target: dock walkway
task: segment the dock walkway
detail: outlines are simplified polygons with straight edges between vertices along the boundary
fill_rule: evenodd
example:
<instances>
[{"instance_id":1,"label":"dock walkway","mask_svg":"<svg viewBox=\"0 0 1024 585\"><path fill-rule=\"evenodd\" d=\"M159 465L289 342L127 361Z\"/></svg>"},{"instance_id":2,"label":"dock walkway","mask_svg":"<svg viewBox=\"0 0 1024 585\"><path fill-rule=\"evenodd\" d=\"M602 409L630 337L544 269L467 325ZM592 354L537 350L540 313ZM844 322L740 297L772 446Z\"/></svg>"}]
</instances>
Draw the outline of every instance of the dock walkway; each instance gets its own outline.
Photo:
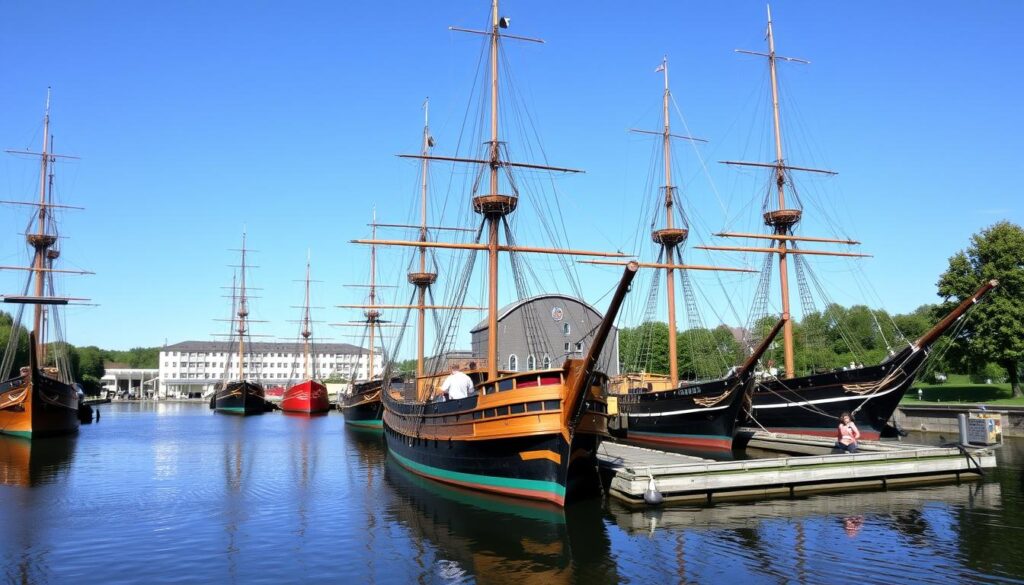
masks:
<instances>
[{"instance_id":1,"label":"dock walkway","mask_svg":"<svg viewBox=\"0 0 1024 585\"><path fill-rule=\"evenodd\" d=\"M605 472L612 475L609 487L610 495L630 506L645 506L643 494L652 478L666 503L711 503L716 501L793 496L810 492L884 488L890 485L979 478L986 468L996 467L995 456L990 449L966 449L865 441L857 454L828 454L778 457L732 461L717 461L618 443L603 442L598 452L599 464ZM785 451L798 442L801 448L822 448L823 442L830 446L832 439L765 433L756 437L760 448Z\"/></svg>"}]
</instances>

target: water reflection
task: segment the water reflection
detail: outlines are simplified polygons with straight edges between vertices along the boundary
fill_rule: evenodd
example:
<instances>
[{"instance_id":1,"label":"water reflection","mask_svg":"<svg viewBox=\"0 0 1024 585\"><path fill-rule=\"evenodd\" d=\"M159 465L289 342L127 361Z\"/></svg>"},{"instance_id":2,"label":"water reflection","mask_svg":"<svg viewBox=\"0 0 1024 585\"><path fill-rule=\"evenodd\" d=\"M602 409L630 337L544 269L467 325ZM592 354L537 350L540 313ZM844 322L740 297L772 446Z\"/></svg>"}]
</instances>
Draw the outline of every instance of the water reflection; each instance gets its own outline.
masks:
<instances>
[{"instance_id":1,"label":"water reflection","mask_svg":"<svg viewBox=\"0 0 1024 585\"><path fill-rule=\"evenodd\" d=\"M67 475L73 459L77 436L41 438L30 440L14 436L0 435L0 484L16 486L37 486L52 483Z\"/></svg>"},{"instance_id":2,"label":"water reflection","mask_svg":"<svg viewBox=\"0 0 1024 585\"><path fill-rule=\"evenodd\" d=\"M601 522L600 500L584 501L565 509L471 491L421 478L389 459L385 469L385 480L395 498L385 509L385 517L409 530L413 539L424 541L432 550L417 550L418 564L427 574L420 576L425 580L441 580L446 582L509 583L533 582L554 583L615 583L619 581L606 528Z\"/></svg>"}]
</instances>

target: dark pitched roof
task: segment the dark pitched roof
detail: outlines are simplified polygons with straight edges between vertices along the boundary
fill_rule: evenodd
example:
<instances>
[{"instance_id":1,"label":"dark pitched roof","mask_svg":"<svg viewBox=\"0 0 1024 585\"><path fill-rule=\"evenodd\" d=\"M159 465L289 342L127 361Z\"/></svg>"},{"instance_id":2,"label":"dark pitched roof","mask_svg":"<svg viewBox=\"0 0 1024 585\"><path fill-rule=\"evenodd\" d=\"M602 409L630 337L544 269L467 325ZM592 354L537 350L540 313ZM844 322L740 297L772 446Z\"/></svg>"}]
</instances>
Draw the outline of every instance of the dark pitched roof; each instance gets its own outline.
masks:
<instances>
[{"instance_id":1,"label":"dark pitched roof","mask_svg":"<svg viewBox=\"0 0 1024 585\"><path fill-rule=\"evenodd\" d=\"M557 298L577 303L594 312L599 318L603 318L603 314L581 299L558 293L547 293L523 299L518 300L503 307L499 310L498 319L499 322L519 307L531 302L547 298ZM471 334L487 328L487 318L484 318L471 329Z\"/></svg>"}]
</instances>

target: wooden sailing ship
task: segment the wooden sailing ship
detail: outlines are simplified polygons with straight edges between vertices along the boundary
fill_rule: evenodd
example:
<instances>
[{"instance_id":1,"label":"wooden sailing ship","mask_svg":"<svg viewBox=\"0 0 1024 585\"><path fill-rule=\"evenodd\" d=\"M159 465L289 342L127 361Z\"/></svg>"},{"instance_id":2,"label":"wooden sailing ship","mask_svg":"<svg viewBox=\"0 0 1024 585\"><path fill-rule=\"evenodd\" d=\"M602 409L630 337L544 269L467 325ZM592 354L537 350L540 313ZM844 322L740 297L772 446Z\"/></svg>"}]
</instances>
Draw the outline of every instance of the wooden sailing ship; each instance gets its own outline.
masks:
<instances>
[{"instance_id":1,"label":"wooden sailing ship","mask_svg":"<svg viewBox=\"0 0 1024 585\"><path fill-rule=\"evenodd\" d=\"M381 429L383 413L382 392L385 377L376 374L377 360L383 357L377 355L376 347L378 340L383 343L383 328L389 325L382 318L382 313L377 301L376 262L376 246L370 246L370 278L368 286L368 305L357 305L363 309L364 321L345 323L339 325L363 327L365 332L363 339L368 342L366 379L358 379L358 365L353 371L350 392L338 394L338 408L342 411L347 425L363 428ZM376 215L374 211L371 233L372 238L376 239Z\"/></svg>"},{"instance_id":2,"label":"wooden sailing ship","mask_svg":"<svg viewBox=\"0 0 1024 585\"><path fill-rule=\"evenodd\" d=\"M755 365L771 343L785 320L785 316L746 359L722 378L702 381L680 381L678 366L675 280L677 270L682 277L686 270L753 272L746 269L683 263L683 251L689 232L678 189L673 180L671 149L673 138L701 140L672 133L669 111L671 94L669 84L669 68L667 57L656 70L664 75L663 109L663 124L660 132L633 130L639 133L661 135L664 183L661 189L665 226L652 231L651 238L660 250L654 263L640 262L640 266L665 271L668 321L668 352L669 372L668 376L639 372L628 372L613 379L609 385L610 412L619 414L619 424L613 426L612 435L635 441L689 447L731 449L740 407L749 396ZM615 261L583 260L595 264L615 264ZM654 290L657 278L651 280Z\"/></svg>"},{"instance_id":3,"label":"wooden sailing ship","mask_svg":"<svg viewBox=\"0 0 1024 585\"><path fill-rule=\"evenodd\" d=\"M59 308L71 302L85 300L55 295L53 274L86 272L54 268L55 261L60 257L59 238L54 215L58 209L81 209L53 203L54 167L57 158L76 158L50 152L52 139L49 133L50 111L50 97L48 91L43 129L43 147L40 153L11 151L40 157L39 200L33 203L5 202L36 207L36 213L25 237L34 257L30 268L6 266L2 269L26 270L29 276L21 295L3 295L3 302L17 305L7 346L0 368L0 427L0 433L29 438L75 433L79 428L78 410L80 397L73 381L67 346L61 337L63 329ZM22 331L21 320L25 306L33 307L32 328L28 335L28 350L27 363L20 364L19 371L12 376ZM47 337L47 330L53 330L53 340Z\"/></svg>"},{"instance_id":4,"label":"wooden sailing ship","mask_svg":"<svg viewBox=\"0 0 1024 585\"><path fill-rule=\"evenodd\" d=\"M499 257L503 253L531 252L569 255L624 256L620 254L521 246L509 240L510 228L506 217L516 210L519 200L517 184L510 179L505 182L512 194L502 194L500 174L519 167L567 172L572 170L510 161L499 136L499 52L503 39L536 40L503 33L510 21L499 15L497 0L492 0L490 26L485 32L452 27L454 30L487 36L490 71L490 134L484 158L469 158L420 154L409 157L481 165L472 200L472 210L482 217L475 242L401 241L356 240L360 243L487 252L488 286L487 355L475 361L485 366L465 372L474 380L474 391L466 397L443 401L436 400L447 374L442 372L425 373L409 384L389 384L384 390L384 433L391 458L408 470L435 480L481 490L564 505L567 499L588 486L596 487L596 447L607 434L607 413L603 394L606 376L594 368L637 267L629 264L583 359L568 359L561 368L521 372L499 371L497 358ZM456 286L456 297L464 298L464 287ZM505 243L498 237L503 230L507 233Z\"/></svg>"},{"instance_id":5,"label":"wooden sailing ship","mask_svg":"<svg viewBox=\"0 0 1024 585\"><path fill-rule=\"evenodd\" d=\"M800 376L795 371L793 323L787 320L783 328L784 371L778 376L761 381L754 392L748 413L751 423L778 432L803 433L834 436L841 412L851 412L865 439L896 435L899 431L888 422L900 400L919 372L934 341L997 284L993 281L984 284L969 298L918 339L893 352L879 364ZM860 243L852 240L807 236L797 233L796 228L804 215L799 200L790 192L794 190L793 174L803 172L834 176L834 171L793 165L784 157L776 66L778 60L807 64L806 60L776 55L770 7L767 30L768 53L742 50L736 51L767 58L770 73L775 161L767 162L721 161L729 165L771 169L772 178L762 217L768 234L725 232L716 235L724 237L768 241L768 247L744 246L697 246L702 249L762 253L769 255L763 275L770 275L770 255L778 255L780 293L783 314L790 314L789 270L787 264L792 257L799 282L810 271L803 258L808 256L862 257L866 254L802 248L803 243L856 245Z\"/></svg>"},{"instance_id":6,"label":"wooden sailing ship","mask_svg":"<svg viewBox=\"0 0 1024 585\"><path fill-rule=\"evenodd\" d=\"M306 269L304 303L302 307L302 317L300 321L300 335L302 342L303 368L303 376L301 381L287 388L284 393L279 407L285 412L312 414L328 412L331 408L326 388L317 378L317 366L315 360L311 360L312 328L310 301L310 262L307 257Z\"/></svg>"},{"instance_id":7,"label":"wooden sailing ship","mask_svg":"<svg viewBox=\"0 0 1024 585\"><path fill-rule=\"evenodd\" d=\"M238 267L237 287L232 285L233 313L231 318L232 332L228 334L230 344L237 348L237 363L233 368L230 359L225 360L224 380L211 399L211 406L216 412L243 416L261 414L271 409L272 405L267 402L264 389L256 376L252 376L256 356L250 351L252 334L249 329L249 299L247 289L247 261L246 234L243 232L240 254L241 263Z\"/></svg>"}]
</instances>

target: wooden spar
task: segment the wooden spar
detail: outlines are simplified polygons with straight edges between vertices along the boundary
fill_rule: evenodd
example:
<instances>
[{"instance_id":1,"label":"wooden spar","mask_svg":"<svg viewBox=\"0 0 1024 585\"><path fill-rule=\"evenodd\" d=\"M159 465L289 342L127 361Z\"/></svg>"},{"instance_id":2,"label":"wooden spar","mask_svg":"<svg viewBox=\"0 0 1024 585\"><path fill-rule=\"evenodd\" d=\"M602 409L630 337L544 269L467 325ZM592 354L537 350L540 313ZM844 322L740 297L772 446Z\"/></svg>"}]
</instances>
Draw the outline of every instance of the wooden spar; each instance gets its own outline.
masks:
<instances>
[{"instance_id":1,"label":"wooden spar","mask_svg":"<svg viewBox=\"0 0 1024 585\"><path fill-rule=\"evenodd\" d=\"M568 168L500 160L490 161L490 160L459 157L450 157L431 155L432 156L401 154L403 155L395 155L401 158L410 158L436 160L441 161L491 165L496 169L502 167L511 167L544 170L548 170L571 173L584 173L584 171L577 169Z\"/></svg>"},{"instance_id":2,"label":"wooden spar","mask_svg":"<svg viewBox=\"0 0 1024 585\"><path fill-rule=\"evenodd\" d=\"M450 231L469 232L476 232L477 230L473 228L466 228L443 226L429 226L418 224L402 224L380 223L376 223L377 227L400 228L406 228L420 230L426 229L429 230Z\"/></svg>"},{"instance_id":3,"label":"wooden spar","mask_svg":"<svg viewBox=\"0 0 1024 585\"><path fill-rule=\"evenodd\" d=\"M465 243L431 242L410 241L402 240L357 240L350 240L350 243L369 245L378 245L454 249L483 250L490 250L489 244ZM626 258L629 254L614 252L604 252L568 249L521 246L498 245L497 250L503 252L521 252L568 255Z\"/></svg>"},{"instance_id":4,"label":"wooden spar","mask_svg":"<svg viewBox=\"0 0 1024 585\"><path fill-rule=\"evenodd\" d=\"M0 200L0 204L17 205L39 207L41 204L34 202L26 202L7 200ZM82 210L86 209L83 207L48 203L45 206L52 209L61 209ZM55 154L50 156L56 156Z\"/></svg>"},{"instance_id":5,"label":"wooden spar","mask_svg":"<svg viewBox=\"0 0 1024 585\"><path fill-rule=\"evenodd\" d=\"M729 246L694 246L698 249L727 251L777 253L783 256L791 254L820 255L846 257L873 257L868 254L810 250L787 248L781 244L776 248L769 247L765 248L753 247Z\"/></svg>"},{"instance_id":6,"label":"wooden spar","mask_svg":"<svg viewBox=\"0 0 1024 585\"><path fill-rule=\"evenodd\" d=\"M426 293L429 286L436 278L436 274L431 277L427 276L426 261L426 247L419 247L419 268L420 275L417 286L417 297L418 301L417 314L417 377L424 376L425 333ZM421 243L427 241L427 198L429 159L425 158L422 160L421 183L421 215L420 238ZM432 141L429 131L429 97L424 101L424 123L422 149L423 156L429 155ZM410 277L414 279L418 277Z\"/></svg>"},{"instance_id":7,"label":"wooden spar","mask_svg":"<svg viewBox=\"0 0 1024 585\"><path fill-rule=\"evenodd\" d=\"M719 162L723 164L738 166L750 166L766 168L771 168L785 170L792 170L817 173L832 175L837 175L838 173L834 171L823 169L819 169L807 167L801 167L776 163L767 163L738 161L724 160Z\"/></svg>"},{"instance_id":8,"label":"wooden spar","mask_svg":"<svg viewBox=\"0 0 1024 585\"><path fill-rule=\"evenodd\" d=\"M428 305L413 304L409 305L335 305L339 308L367 308L390 309L418 309L420 308L434 310L482 310L487 308L480 306L458 306L436 305Z\"/></svg>"},{"instance_id":9,"label":"wooden spar","mask_svg":"<svg viewBox=\"0 0 1024 585\"><path fill-rule=\"evenodd\" d=\"M679 264L636 262L637 265L642 268L654 268L686 270L694 270L717 271L736 272L755 273L759 271L753 269L724 267L701 265ZM577 262L587 264L602 265L623 266L629 264L629 262L608 261L594 260L580 260Z\"/></svg>"},{"instance_id":10,"label":"wooden spar","mask_svg":"<svg viewBox=\"0 0 1024 585\"><path fill-rule=\"evenodd\" d=\"M582 404L590 391L586 386L617 316L622 303L627 293L639 267L638 262L630 262L625 267L619 283L610 301L604 316L595 333L585 358L581 361L571 360L566 363L569 367L569 375L567 376L568 396L575 402L568 406L563 411L571 433L580 414Z\"/></svg>"},{"instance_id":11,"label":"wooden spar","mask_svg":"<svg viewBox=\"0 0 1024 585\"><path fill-rule=\"evenodd\" d=\"M664 78L663 109L663 162L665 178L665 197L664 201L665 209L666 229L673 230L673 190L671 172L671 146L669 108L670 91L669 85L667 57L663 57L661 68ZM669 333L668 340L670 380L673 387L678 386L677 339L677 328L675 310L675 295L674 268L668 267L666 271L666 289ZM675 242L661 241L664 251L667 264L671 266L675 263L674 258Z\"/></svg>"},{"instance_id":12,"label":"wooden spar","mask_svg":"<svg viewBox=\"0 0 1024 585\"><path fill-rule=\"evenodd\" d=\"M779 332L783 327L785 322L789 320L790 316L785 313L765 337L758 346L744 362L736 374L741 374L754 367L761 357L770 346Z\"/></svg>"},{"instance_id":13,"label":"wooden spar","mask_svg":"<svg viewBox=\"0 0 1024 585\"><path fill-rule=\"evenodd\" d=\"M303 321L301 335L303 337L304 375L304 379L310 379L309 361L310 361L309 347L310 337L312 333L310 323L310 297L309 293L310 277L310 254L307 250L307 263L306 270Z\"/></svg>"},{"instance_id":14,"label":"wooden spar","mask_svg":"<svg viewBox=\"0 0 1024 585\"><path fill-rule=\"evenodd\" d=\"M246 330L246 319L248 315L245 284L246 280L246 233L244 230L242 238L239 296L239 304L237 312L238 318L239 350L239 381L245 382L244 361L244 350Z\"/></svg>"},{"instance_id":15,"label":"wooden spar","mask_svg":"<svg viewBox=\"0 0 1024 585\"><path fill-rule=\"evenodd\" d=\"M709 140L685 135L669 134L670 137L696 142L707 143ZM629 128L629 132L662 136L664 133L660 131L653 131L633 128Z\"/></svg>"},{"instance_id":16,"label":"wooden spar","mask_svg":"<svg viewBox=\"0 0 1024 585\"><path fill-rule=\"evenodd\" d=\"M48 151L49 147L49 119L51 92L48 88L44 118L43 145L41 156L38 220L37 237L28 236L29 241L34 247L34 254L33 265L35 272L35 297L44 297L44 278L46 250L49 246L45 234L47 207L47 168L51 157ZM36 334L36 339L41 336L42 305L35 305L34 312L33 330ZM39 364L45 364L45 358L42 354L37 357ZM41 344L44 348L46 344Z\"/></svg>"},{"instance_id":17,"label":"wooden spar","mask_svg":"<svg viewBox=\"0 0 1024 585\"><path fill-rule=\"evenodd\" d=\"M722 161L726 164L774 168L777 193L777 211L766 213L766 220L773 228L774 234L780 236L790 235L792 228L799 220L799 211L786 209L785 192L785 174L787 170L794 170L835 174L831 171L786 165L782 147L779 97L776 64L777 59L807 64L806 60L776 56L770 5L767 10L767 33L768 53L740 50L739 52L767 57L770 72L774 138L776 159L773 163L752 163L736 161ZM789 253L805 253L841 256L861 256L850 254L788 250L787 238L778 238L778 248L748 249L707 246L698 246L703 249L768 252L777 252L779 256L779 266L782 309L784 315L790 315L790 305L787 260ZM793 353L793 326L791 320L786 319L783 328L783 335L785 378L792 378L795 374L795 363Z\"/></svg>"},{"instance_id":18,"label":"wooden spar","mask_svg":"<svg viewBox=\"0 0 1024 585\"><path fill-rule=\"evenodd\" d=\"M816 237L787 235L773 234L758 234L744 233L722 232L713 235L721 237L731 237L775 240L798 241L825 243L834 243L852 245L858 245L862 243L858 241Z\"/></svg>"},{"instance_id":19,"label":"wooden spar","mask_svg":"<svg viewBox=\"0 0 1024 585\"><path fill-rule=\"evenodd\" d=\"M376 309L369 309L365 313L369 327L369 347L367 379L372 380L374 375L375 341L375 336L377 321L379 313ZM369 298L371 307L376 304L375 271L376 247L371 245L370 280ZM374 226L371 233L372 239L376 239L376 227ZM373 213L373 223L376 224L376 212L374 206Z\"/></svg>"},{"instance_id":20,"label":"wooden spar","mask_svg":"<svg viewBox=\"0 0 1024 585\"><path fill-rule=\"evenodd\" d=\"M21 270L45 273L56 273L79 274L92 275L96 273L89 271L46 268L37 269L33 267L15 266L0 266L0 270Z\"/></svg>"},{"instance_id":21,"label":"wooden spar","mask_svg":"<svg viewBox=\"0 0 1024 585\"><path fill-rule=\"evenodd\" d=\"M941 335L958 319L963 316L971 306L979 301L999 284L997 280L993 279L985 283L980 287L970 296L963 301L943 319L914 342L914 346L918 348L924 348L930 345Z\"/></svg>"},{"instance_id":22,"label":"wooden spar","mask_svg":"<svg viewBox=\"0 0 1024 585\"><path fill-rule=\"evenodd\" d=\"M487 214L488 228L488 272L489 276L488 293L488 347L487 354L488 380L497 379L497 334L498 290L498 263L499 225L504 215L504 211ZM491 141L489 150L490 154L490 195L498 195L499 130L498 123L498 41L499 29L498 0L492 0L492 20L490 44L491 84Z\"/></svg>"}]
</instances>

